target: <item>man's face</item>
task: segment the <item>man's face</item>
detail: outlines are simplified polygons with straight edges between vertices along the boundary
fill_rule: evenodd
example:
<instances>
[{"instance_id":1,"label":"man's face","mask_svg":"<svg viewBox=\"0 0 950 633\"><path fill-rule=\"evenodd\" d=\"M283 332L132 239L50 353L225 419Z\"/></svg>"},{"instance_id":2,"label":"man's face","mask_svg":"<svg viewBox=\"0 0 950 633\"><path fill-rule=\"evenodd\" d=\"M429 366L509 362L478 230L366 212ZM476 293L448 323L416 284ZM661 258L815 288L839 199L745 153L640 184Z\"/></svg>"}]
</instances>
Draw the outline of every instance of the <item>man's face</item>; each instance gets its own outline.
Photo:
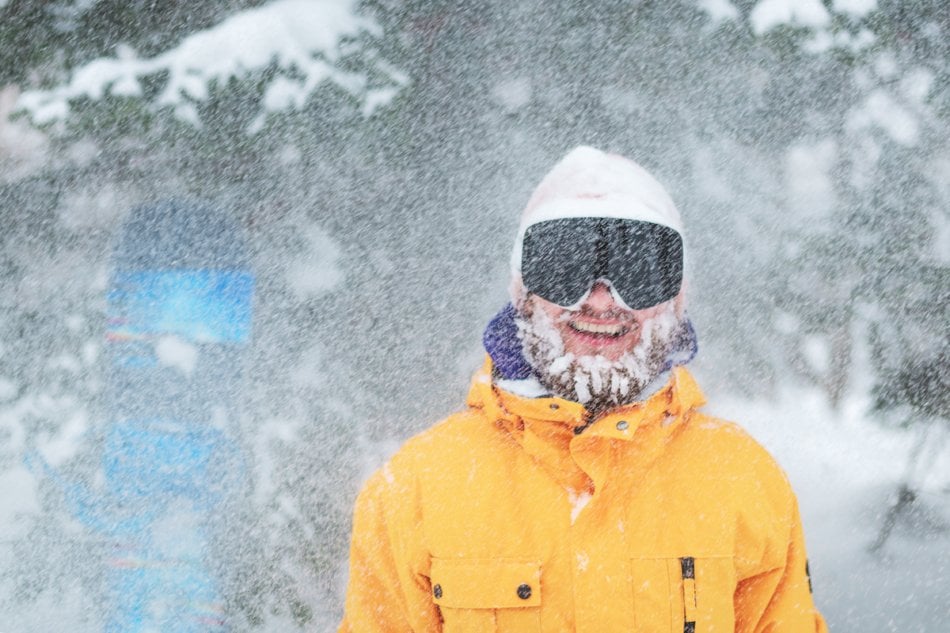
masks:
<instances>
[{"instance_id":1,"label":"man's face","mask_svg":"<svg viewBox=\"0 0 950 633\"><path fill-rule=\"evenodd\" d=\"M564 351L577 357L590 356L600 356L610 361L618 361L624 353L631 352L642 339L645 325L670 307L669 302L641 310L630 310L617 303L606 283L596 282L585 300L577 310L569 310L535 295L530 295L527 300L526 312L540 309L547 314L563 341Z\"/></svg>"},{"instance_id":2,"label":"man's face","mask_svg":"<svg viewBox=\"0 0 950 633\"><path fill-rule=\"evenodd\" d=\"M582 403L594 411L632 402L661 374L678 337L684 333L680 297L647 309L631 310L618 305L606 284L596 283L578 309L567 309L530 293L524 300L518 325L525 355L542 384L553 394Z\"/></svg>"}]
</instances>

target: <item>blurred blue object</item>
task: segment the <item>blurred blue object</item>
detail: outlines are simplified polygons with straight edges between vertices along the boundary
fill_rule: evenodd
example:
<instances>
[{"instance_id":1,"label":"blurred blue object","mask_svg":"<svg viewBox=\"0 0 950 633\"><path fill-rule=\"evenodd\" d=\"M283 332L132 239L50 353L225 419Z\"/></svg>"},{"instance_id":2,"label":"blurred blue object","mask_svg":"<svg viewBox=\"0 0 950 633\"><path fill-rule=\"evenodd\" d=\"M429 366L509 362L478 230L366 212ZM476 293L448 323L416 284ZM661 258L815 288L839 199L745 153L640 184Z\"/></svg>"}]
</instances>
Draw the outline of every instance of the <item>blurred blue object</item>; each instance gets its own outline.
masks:
<instances>
[{"instance_id":1,"label":"blurred blue object","mask_svg":"<svg viewBox=\"0 0 950 633\"><path fill-rule=\"evenodd\" d=\"M118 272L114 275L108 297L109 308L107 338L114 342L145 339L151 336L165 334L176 335L194 343L246 343L250 335L253 276L245 271L195 270L154 271Z\"/></svg>"},{"instance_id":2,"label":"blurred blue object","mask_svg":"<svg viewBox=\"0 0 950 633\"><path fill-rule=\"evenodd\" d=\"M104 473L110 496L128 503L142 498L148 503L154 505L171 498L188 499L196 509L212 510L226 492L226 484L234 477L237 464L237 448L221 430L213 428L190 428L185 424L135 423L124 422L112 425L106 440L103 458Z\"/></svg>"},{"instance_id":3,"label":"blurred blue object","mask_svg":"<svg viewBox=\"0 0 950 633\"><path fill-rule=\"evenodd\" d=\"M111 542L104 570L106 597L105 633L196 633L227 630L217 571L223 563L212 558L213 525L222 503L238 496L244 484L245 470L233 421L240 404L245 350L251 338L254 280L243 235L235 219L207 206L193 202L167 201L135 208L123 224L113 254L107 306L106 356L108 365L105 399L108 423L104 434L101 489L94 492L81 485L60 482L74 515Z\"/></svg>"}]
</instances>

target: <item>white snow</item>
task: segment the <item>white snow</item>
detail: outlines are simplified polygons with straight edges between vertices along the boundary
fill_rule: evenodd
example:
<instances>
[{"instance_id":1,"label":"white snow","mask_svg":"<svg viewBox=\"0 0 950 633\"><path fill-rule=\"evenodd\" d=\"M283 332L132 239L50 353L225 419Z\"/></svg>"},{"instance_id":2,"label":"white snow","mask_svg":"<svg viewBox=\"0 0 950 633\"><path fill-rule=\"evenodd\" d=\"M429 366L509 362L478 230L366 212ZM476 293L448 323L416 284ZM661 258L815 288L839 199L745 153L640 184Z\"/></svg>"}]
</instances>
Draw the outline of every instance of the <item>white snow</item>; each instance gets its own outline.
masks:
<instances>
[{"instance_id":1,"label":"white snow","mask_svg":"<svg viewBox=\"0 0 950 633\"><path fill-rule=\"evenodd\" d=\"M710 147L701 147L693 153L692 167L695 175L697 189L702 195L707 197L712 201L723 203L728 203L732 201L737 193L733 190L727 175L722 173L722 163L721 156Z\"/></svg>"},{"instance_id":2,"label":"white snow","mask_svg":"<svg viewBox=\"0 0 950 633\"><path fill-rule=\"evenodd\" d=\"M795 314L777 309L774 319L774 326L776 331L783 334L792 334L796 332L800 325L800 320Z\"/></svg>"},{"instance_id":3,"label":"white snow","mask_svg":"<svg viewBox=\"0 0 950 633\"><path fill-rule=\"evenodd\" d=\"M0 402L8 401L9 400L16 396L19 390L17 384L6 378L0 377Z\"/></svg>"},{"instance_id":4,"label":"white snow","mask_svg":"<svg viewBox=\"0 0 950 633\"><path fill-rule=\"evenodd\" d=\"M229 422L229 415L226 407L221 405L216 405L211 408L210 424L208 425L212 428L217 429L223 432L227 432L230 427Z\"/></svg>"},{"instance_id":5,"label":"white snow","mask_svg":"<svg viewBox=\"0 0 950 633\"><path fill-rule=\"evenodd\" d=\"M900 71L900 66L893 52L894 51L882 51L873 59L872 66L879 79L888 80L895 78Z\"/></svg>"},{"instance_id":6,"label":"white snow","mask_svg":"<svg viewBox=\"0 0 950 633\"><path fill-rule=\"evenodd\" d=\"M923 104L929 95L934 84L935 78L933 72L928 69L922 68L917 68L907 73L900 81L900 89L902 94L911 102L919 105Z\"/></svg>"},{"instance_id":7,"label":"white snow","mask_svg":"<svg viewBox=\"0 0 950 633\"><path fill-rule=\"evenodd\" d=\"M582 572L586 571L589 566L590 559L588 554L585 552L578 552L576 556L577 563L577 567L578 571Z\"/></svg>"},{"instance_id":8,"label":"white snow","mask_svg":"<svg viewBox=\"0 0 950 633\"><path fill-rule=\"evenodd\" d=\"M58 211L59 218L66 228L77 230L92 228L109 228L117 225L124 212L132 204L120 190L111 186L102 186L102 182L90 183L86 186L67 189L62 196Z\"/></svg>"},{"instance_id":9,"label":"white snow","mask_svg":"<svg viewBox=\"0 0 950 633\"><path fill-rule=\"evenodd\" d=\"M495 102L502 106L507 112L512 113L517 111L530 103L532 96L532 87L530 78L526 77L520 77L502 81L496 84L492 90L492 96Z\"/></svg>"},{"instance_id":10,"label":"white snow","mask_svg":"<svg viewBox=\"0 0 950 633\"><path fill-rule=\"evenodd\" d=\"M698 4L701 9L707 12L713 24L718 24L719 22L737 19L740 15L739 11L730 0L699 0Z\"/></svg>"},{"instance_id":11,"label":"white snow","mask_svg":"<svg viewBox=\"0 0 950 633\"><path fill-rule=\"evenodd\" d=\"M883 89L878 89L873 91L863 103L850 114L847 124L848 129L853 132L876 128L882 130L894 141L902 145L911 146L917 143L919 135L919 124L916 116L900 103L888 92Z\"/></svg>"},{"instance_id":12,"label":"white snow","mask_svg":"<svg viewBox=\"0 0 950 633\"><path fill-rule=\"evenodd\" d=\"M536 379L517 380L506 380L502 379L496 381L497 386L501 389L520 396L530 398L542 397L549 394L548 390Z\"/></svg>"},{"instance_id":13,"label":"white snow","mask_svg":"<svg viewBox=\"0 0 950 633\"><path fill-rule=\"evenodd\" d=\"M832 33L826 29L817 29L813 35L811 40L804 43L803 47L808 53L816 54L824 52L834 48L858 52L871 46L876 40L876 36L869 30L863 29L855 35L843 30Z\"/></svg>"},{"instance_id":14,"label":"white snow","mask_svg":"<svg viewBox=\"0 0 950 633\"><path fill-rule=\"evenodd\" d=\"M367 91L364 97L364 104L362 110L362 114L366 117L371 116L377 109L386 105L392 101L399 92L401 88L393 87L376 89Z\"/></svg>"},{"instance_id":15,"label":"white snow","mask_svg":"<svg viewBox=\"0 0 950 633\"><path fill-rule=\"evenodd\" d=\"M22 454L26 443L26 431L22 420L41 414L42 408L37 404L40 399L32 395L28 395L7 406L0 408L0 457L4 451L9 454L17 455Z\"/></svg>"},{"instance_id":16,"label":"white snow","mask_svg":"<svg viewBox=\"0 0 950 633\"><path fill-rule=\"evenodd\" d=\"M931 210L934 232L932 251L935 261L950 265L950 216L940 206L936 206ZM950 201L950 179L946 178L946 174L950 174L950 152L946 152L944 155L935 160L930 172L930 180L943 201Z\"/></svg>"},{"instance_id":17,"label":"white snow","mask_svg":"<svg viewBox=\"0 0 950 633\"><path fill-rule=\"evenodd\" d=\"M72 355L63 353L52 357L47 361L47 369L60 369L75 374L79 373L82 368L82 364L79 359Z\"/></svg>"},{"instance_id":18,"label":"white snow","mask_svg":"<svg viewBox=\"0 0 950 633\"><path fill-rule=\"evenodd\" d=\"M932 214L934 221L935 228L933 240L933 246L931 250L932 255L935 261L941 263L945 266L950 266L950 224L945 217L939 217L939 211L935 210Z\"/></svg>"},{"instance_id":19,"label":"white snow","mask_svg":"<svg viewBox=\"0 0 950 633\"><path fill-rule=\"evenodd\" d=\"M195 534L201 530L203 517L192 508L190 504L178 502L172 504L162 517L155 521L152 533L155 548L165 553L171 558L181 561L201 561L204 554L204 547L206 543L200 538L196 538Z\"/></svg>"},{"instance_id":20,"label":"white snow","mask_svg":"<svg viewBox=\"0 0 950 633\"><path fill-rule=\"evenodd\" d=\"M750 19L753 30L757 35L761 35L772 29L785 24L807 27L817 28L826 26L830 21L830 15L820 0L761 0L751 12Z\"/></svg>"},{"instance_id":21,"label":"white snow","mask_svg":"<svg viewBox=\"0 0 950 633\"><path fill-rule=\"evenodd\" d=\"M81 352L82 361L88 366L93 366L99 357L100 347L98 343L90 341L83 345Z\"/></svg>"},{"instance_id":22,"label":"white snow","mask_svg":"<svg viewBox=\"0 0 950 633\"><path fill-rule=\"evenodd\" d=\"M802 354L812 368L823 374L830 370L832 358L832 353L826 337L821 335L809 335L804 338L801 348Z\"/></svg>"},{"instance_id":23,"label":"white snow","mask_svg":"<svg viewBox=\"0 0 950 633\"><path fill-rule=\"evenodd\" d=\"M789 149L786 160L786 181L789 198L789 208L800 218L806 218L810 221L820 220L829 216L836 204L835 187L831 175L838 154L836 145L830 138L816 143L795 145Z\"/></svg>"},{"instance_id":24,"label":"white snow","mask_svg":"<svg viewBox=\"0 0 950 633\"><path fill-rule=\"evenodd\" d=\"M159 363L165 366L176 368L187 376L191 376L197 364L199 353L196 346L174 335L161 336L156 342L154 349Z\"/></svg>"},{"instance_id":25,"label":"white snow","mask_svg":"<svg viewBox=\"0 0 950 633\"><path fill-rule=\"evenodd\" d=\"M856 35L847 30L832 30L831 15L821 0L761 0L752 10L749 17L753 32L762 35L773 29L784 25L807 28L812 31L811 38L803 44L804 49L813 54L823 52L835 48L857 51L865 49L875 42L876 38L870 30L862 29ZM876 0L836 0L831 8L838 14L847 14L855 18L860 18L876 8Z\"/></svg>"},{"instance_id":26,"label":"white snow","mask_svg":"<svg viewBox=\"0 0 950 633\"><path fill-rule=\"evenodd\" d=\"M40 168L45 164L48 141L46 136L23 120L11 120L11 115L14 111L20 95L19 90L15 85L0 88L0 182L12 182Z\"/></svg>"},{"instance_id":27,"label":"white snow","mask_svg":"<svg viewBox=\"0 0 950 633\"><path fill-rule=\"evenodd\" d=\"M25 537L23 531L25 527L20 518L39 511L36 481L33 475L23 466L16 466L8 470L0 472L0 499L4 499L0 506L0 527L2 527L2 540Z\"/></svg>"},{"instance_id":28,"label":"white snow","mask_svg":"<svg viewBox=\"0 0 950 633\"><path fill-rule=\"evenodd\" d=\"M254 472L255 480L254 499L257 504L265 504L272 499L278 490L278 484L276 478L276 472L279 466L274 458L277 452L273 450L273 446L290 444L297 439L299 422L291 420L279 419L273 419L260 422L254 435L254 455L256 456Z\"/></svg>"},{"instance_id":29,"label":"white snow","mask_svg":"<svg viewBox=\"0 0 950 633\"><path fill-rule=\"evenodd\" d=\"M39 451L45 461L53 467L60 466L75 456L82 446L80 439L85 434L89 427L87 415L84 410L80 410L71 416L59 429L57 434L39 443Z\"/></svg>"},{"instance_id":30,"label":"white snow","mask_svg":"<svg viewBox=\"0 0 950 633\"><path fill-rule=\"evenodd\" d=\"M861 18L865 16L869 13L877 9L877 0L833 0L832 7L836 12L849 14L855 18Z\"/></svg>"},{"instance_id":31,"label":"white snow","mask_svg":"<svg viewBox=\"0 0 950 633\"><path fill-rule=\"evenodd\" d=\"M652 99L642 97L638 92L623 85L611 84L602 87L600 91L601 102L605 107L619 114L630 116L634 116L641 112L646 110L652 103Z\"/></svg>"},{"instance_id":32,"label":"white snow","mask_svg":"<svg viewBox=\"0 0 950 633\"><path fill-rule=\"evenodd\" d=\"M914 437L905 431L885 428L869 419L870 398L851 397L835 412L819 391L785 386L777 397L752 400L741 398L713 397L708 411L739 422L768 449L786 471L797 493L803 519L817 604L832 624L847 624L846 630L902 631L901 621L919 623L913 630L936 630L940 609L933 606L946 603L945 590L922 574L922 567L950 557L950 539L947 535L911 529L896 530L882 554L869 554L868 547L876 538L899 483L905 475ZM950 482L950 464L945 447L941 458L936 460L921 499L938 499ZM885 615L893 620L892 625L880 621Z\"/></svg>"},{"instance_id":33,"label":"white snow","mask_svg":"<svg viewBox=\"0 0 950 633\"><path fill-rule=\"evenodd\" d=\"M336 287L343 279L343 274L339 266L340 248L332 238L317 224L312 224L302 231L306 242L303 250L287 267L286 275L288 284L298 297L302 299L315 297Z\"/></svg>"},{"instance_id":34,"label":"white snow","mask_svg":"<svg viewBox=\"0 0 950 633\"><path fill-rule=\"evenodd\" d=\"M589 491L582 491L578 493L571 489L567 489L568 497L572 507L571 516L571 524L573 525L580 514L590 501L593 498Z\"/></svg>"},{"instance_id":35,"label":"white snow","mask_svg":"<svg viewBox=\"0 0 950 633\"><path fill-rule=\"evenodd\" d=\"M323 356L321 346L313 346L302 353L299 361L295 369L291 372L290 377L294 384L304 387L317 387L325 383L327 379L327 374L325 370L328 364Z\"/></svg>"},{"instance_id":36,"label":"white snow","mask_svg":"<svg viewBox=\"0 0 950 633\"><path fill-rule=\"evenodd\" d=\"M117 46L116 57L96 59L79 68L68 83L52 89L27 92L20 97L19 104L39 125L66 118L69 113L69 100L84 96L97 100L108 94L116 96L139 96L142 92L141 79L162 72L168 72L168 82L156 105L173 107L179 118L196 124L197 114L192 102L208 99L208 88L214 81L223 86L230 78L242 79L274 62L282 71L265 90L264 114L302 106L322 82L329 81L358 96L367 89L367 76L335 69L341 40L363 32L378 33L380 27L372 20L355 14L355 0L277 0L261 7L237 13L217 26L192 34L175 47L155 57L143 58L128 46ZM371 93L364 111L368 114L396 94L394 87ZM405 75L380 61L376 67L396 85L403 85L408 81ZM260 127L261 117L254 124Z\"/></svg>"}]
</instances>

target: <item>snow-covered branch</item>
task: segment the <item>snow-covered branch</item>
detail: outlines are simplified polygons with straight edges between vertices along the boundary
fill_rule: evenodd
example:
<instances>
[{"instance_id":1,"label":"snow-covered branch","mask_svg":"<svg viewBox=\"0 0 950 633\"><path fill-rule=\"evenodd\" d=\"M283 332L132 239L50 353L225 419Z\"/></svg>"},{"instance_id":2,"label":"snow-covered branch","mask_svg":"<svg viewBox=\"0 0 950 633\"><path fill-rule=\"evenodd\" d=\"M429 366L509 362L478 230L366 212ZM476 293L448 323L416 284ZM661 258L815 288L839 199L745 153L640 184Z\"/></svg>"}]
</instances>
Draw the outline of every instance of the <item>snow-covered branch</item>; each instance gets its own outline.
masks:
<instances>
[{"instance_id":1,"label":"snow-covered branch","mask_svg":"<svg viewBox=\"0 0 950 633\"><path fill-rule=\"evenodd\" d=\"M172 107L177 117L199 125L198 115L194 104L208 98L209 86L216 82L220 85L232 78L245 78L275 63L280 71L264 89L261 112L252 127L260 126L268 113L302 106L320 85L328 81L361 98L365 116L388 102L408 80L404 74L380 60L373 61L379 74L387 79L388 86L371 87L366 73L344 72L334 64L339 60L341 41L364 33L377 34L381 29L374 20L355 14L355 0L277 0L264 6L239 13L211 28L192 34L175 47L155 57L143 58L128 46L120 46L115 57L96 59L76 69L68 83L48 89L25 92L17 104L38 124L47 124L68 118L71 100L85 97L94 100L109 96L139 97L143 95L143 78L167 72L167 84L151 106Z\"/></svg>"}]
</instances>

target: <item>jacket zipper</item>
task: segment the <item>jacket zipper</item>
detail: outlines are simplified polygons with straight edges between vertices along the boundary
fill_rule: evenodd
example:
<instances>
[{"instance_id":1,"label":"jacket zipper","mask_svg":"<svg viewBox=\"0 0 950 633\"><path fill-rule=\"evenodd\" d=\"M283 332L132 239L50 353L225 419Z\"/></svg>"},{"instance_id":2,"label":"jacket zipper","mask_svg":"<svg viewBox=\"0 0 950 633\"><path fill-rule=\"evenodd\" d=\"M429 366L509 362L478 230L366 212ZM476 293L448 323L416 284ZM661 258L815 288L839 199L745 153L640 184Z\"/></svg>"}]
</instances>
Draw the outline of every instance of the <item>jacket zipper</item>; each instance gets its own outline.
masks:
<instances>
[{"instance_id":1,"label":"jacket zipper","mask_svg":"<svg viewBox=\"0 0 950 633\"><path fill-rule=\"evenodd\" d=\"M684 633L695 633L696 625L696 617L697 599L695 581L695 561L693 557L682 557L680 560L682 576L683 597L684 609Z\"/></svg>"}]
</instances>

